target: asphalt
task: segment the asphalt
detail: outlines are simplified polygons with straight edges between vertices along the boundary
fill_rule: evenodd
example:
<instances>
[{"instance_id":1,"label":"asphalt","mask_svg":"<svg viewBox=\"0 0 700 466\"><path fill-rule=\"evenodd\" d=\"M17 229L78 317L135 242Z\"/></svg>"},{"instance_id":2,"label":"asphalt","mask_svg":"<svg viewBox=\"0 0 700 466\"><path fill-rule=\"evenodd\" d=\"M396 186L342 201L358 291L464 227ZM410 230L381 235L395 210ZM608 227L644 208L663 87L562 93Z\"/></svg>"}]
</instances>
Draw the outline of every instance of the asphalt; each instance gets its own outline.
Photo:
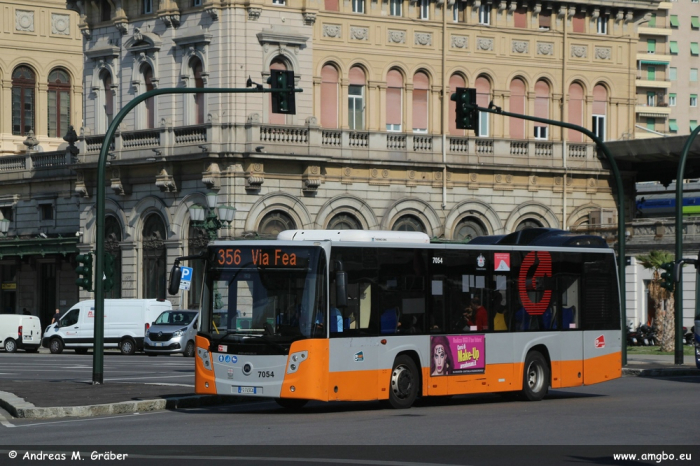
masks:
<instances>
[{"instance_id":1,"label":"asphalt","mask_svg":"<svg viewBox=\"0 0 700 466\"><path fill-rule=\"evenodd\" d=\"M99 385L70 381L0 380L0 407L15 418L40 419L67 417L86 417L102 415L121 414L246 402L252 399L232 396L198 395L186 387L168 385L109 383ZM691 376L700 376L700 369L696 368L694 356L684 356L684 365L675 365L673 356L653 355L628 355L628 363L623 369L623 376L664 377Z\"/></svg>"}]
</instances>

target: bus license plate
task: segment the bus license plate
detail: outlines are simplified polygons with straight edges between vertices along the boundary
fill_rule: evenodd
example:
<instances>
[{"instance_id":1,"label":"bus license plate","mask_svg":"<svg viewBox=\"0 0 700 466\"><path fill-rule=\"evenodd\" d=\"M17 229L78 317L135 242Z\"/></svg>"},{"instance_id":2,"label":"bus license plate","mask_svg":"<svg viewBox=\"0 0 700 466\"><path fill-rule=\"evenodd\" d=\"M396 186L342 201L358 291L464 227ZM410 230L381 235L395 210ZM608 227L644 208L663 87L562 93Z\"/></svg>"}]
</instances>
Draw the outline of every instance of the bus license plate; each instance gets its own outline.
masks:
<instances>
[{"instance_id":1,"label":"bus license plate","mask_svg":"<svg viewBox=\"0 0 700 466\"><path fill-rule=\"evenodd\" d=\"M234 393L236 388L237 388L237 393L240 394L259 394L262 392L262 388L258 387L242 387L238 386L240 387L234 387Z\"/></svg>"}]
</instances>

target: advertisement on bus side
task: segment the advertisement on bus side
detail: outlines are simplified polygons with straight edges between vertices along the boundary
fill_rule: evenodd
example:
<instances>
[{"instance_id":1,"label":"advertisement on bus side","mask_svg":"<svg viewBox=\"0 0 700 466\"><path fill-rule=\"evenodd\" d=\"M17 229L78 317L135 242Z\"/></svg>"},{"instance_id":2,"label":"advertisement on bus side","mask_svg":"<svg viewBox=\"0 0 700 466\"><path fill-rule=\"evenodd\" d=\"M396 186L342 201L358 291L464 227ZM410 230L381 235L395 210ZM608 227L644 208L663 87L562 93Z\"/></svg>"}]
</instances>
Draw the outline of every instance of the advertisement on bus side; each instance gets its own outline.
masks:
<instances>
[{"instance_id":1,"label":"advertisement on bus side","mask_svg":"<svg viewBox=\"0 0 700 466\"><path fill-rule=\"evenodd\" d=\"M457 375L470 374L477 374L485 372L485 335L469 335L451 336L431 336L431 376Z\"/></svg>"}]
</instances>

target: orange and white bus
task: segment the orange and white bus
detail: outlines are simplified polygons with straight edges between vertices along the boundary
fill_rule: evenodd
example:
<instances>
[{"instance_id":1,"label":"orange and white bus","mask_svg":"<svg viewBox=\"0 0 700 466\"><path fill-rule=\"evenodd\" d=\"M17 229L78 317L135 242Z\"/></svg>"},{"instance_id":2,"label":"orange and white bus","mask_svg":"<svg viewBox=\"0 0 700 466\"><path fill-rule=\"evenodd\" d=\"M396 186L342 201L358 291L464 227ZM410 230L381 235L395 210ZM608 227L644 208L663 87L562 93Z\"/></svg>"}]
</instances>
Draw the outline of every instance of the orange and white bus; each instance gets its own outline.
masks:
<instances>
[{"instance_id":1,"label":"orange and white bus","mask_svg":"<svg viewBox=\"0 0 700 466\"><path fill-rule=\"evenodd\" d=\"M209 244L205 257L200 325L196 347L196 393L274 398L283 407L299 408L309 400L334 401L380 400L395 408L409 408L419 396L440 396L492 392L511 392L529 400L541 400L550 388L582 386L621 377L621 332L618 282L614 253L602 238L548 229L531 229L503 236L478 237L467 244L431 243L427 235L418 232L331 230L293 230L281 232L276 240L216 241ZM170 292L176 292L180 282L180 263L178 258L171 273Z\"/></svg>"}]
</instances>

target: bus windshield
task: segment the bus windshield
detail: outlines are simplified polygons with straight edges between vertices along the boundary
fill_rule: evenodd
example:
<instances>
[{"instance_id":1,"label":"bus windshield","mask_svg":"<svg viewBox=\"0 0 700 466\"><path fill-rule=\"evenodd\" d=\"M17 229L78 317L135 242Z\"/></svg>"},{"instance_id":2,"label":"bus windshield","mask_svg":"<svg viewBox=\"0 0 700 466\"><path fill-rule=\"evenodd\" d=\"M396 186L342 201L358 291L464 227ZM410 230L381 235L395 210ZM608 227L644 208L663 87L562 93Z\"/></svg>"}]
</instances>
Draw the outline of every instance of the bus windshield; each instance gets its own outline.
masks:
<instances>
[{"instance_id":1,"label":"bus windshield","mask_svg":"<svg viewBox=\"0 0 700 466\"><path fill-rule=\"evenodd\" d=\"M317 247L262 246L210 246L209 261L204 283L203 311L209 315L201 329L213 340L225 339L240 341L250 337L266 337L277 342L290 342L298 339L325 336L324 319L326 312L326 263L324 249Z\"/></svg>"}]
</instances>

